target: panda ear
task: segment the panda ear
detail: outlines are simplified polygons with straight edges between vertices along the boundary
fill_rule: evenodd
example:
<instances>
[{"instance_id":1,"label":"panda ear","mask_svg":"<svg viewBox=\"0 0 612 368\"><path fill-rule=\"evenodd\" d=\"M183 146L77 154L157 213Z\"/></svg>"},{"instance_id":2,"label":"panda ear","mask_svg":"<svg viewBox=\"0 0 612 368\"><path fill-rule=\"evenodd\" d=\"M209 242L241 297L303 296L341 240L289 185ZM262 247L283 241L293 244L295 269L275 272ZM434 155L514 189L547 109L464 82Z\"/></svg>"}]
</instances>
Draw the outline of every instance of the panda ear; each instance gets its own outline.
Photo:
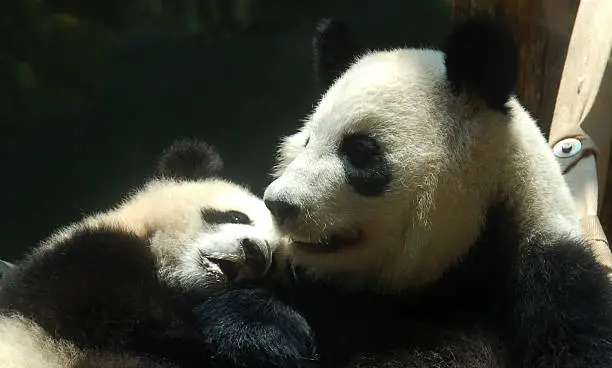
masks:
<instances>
[{"instance_id":1,"label":"panda ear","mask_svg":"<svg viewBox=\"0 0 612 368\"><path fill-rule=\"evenodd\" d=\"M223 167L223 162L220 156L214 147L203 141L192 139L182 139L176 141L164 150L158 162L156 173L157 176L191 180L202 179L214 176L220 172Z\"/></svg>"},{"instance_id":2,"label":"panda ear","mask_svg":"<svg viewBox=\"0 0 612 368\"><path fill-rule=\"evenodd\" d=\"M327 88L349 67L362 50L361 46L353 36L351 31L348 25L338 20L330 19L324 19L318 23L313 38L313 50L315 62L315 71L320 82Z\"/></svg>"},{"instance_id":3,"label":"panda ear","mask_svg":"<svg viewBox=\"0 0 612 368\"><path fill-rule=\"evenodd\" d=\"M473 96L477 96L485 101L490 108L505 111L505 104L514 90L517 76L517 52L514 40L509 30L500 23L486 18L474 18L456 26L446 40L444 48L447 77L455 94L464 91Z\"/></svg>"}]
</instances>

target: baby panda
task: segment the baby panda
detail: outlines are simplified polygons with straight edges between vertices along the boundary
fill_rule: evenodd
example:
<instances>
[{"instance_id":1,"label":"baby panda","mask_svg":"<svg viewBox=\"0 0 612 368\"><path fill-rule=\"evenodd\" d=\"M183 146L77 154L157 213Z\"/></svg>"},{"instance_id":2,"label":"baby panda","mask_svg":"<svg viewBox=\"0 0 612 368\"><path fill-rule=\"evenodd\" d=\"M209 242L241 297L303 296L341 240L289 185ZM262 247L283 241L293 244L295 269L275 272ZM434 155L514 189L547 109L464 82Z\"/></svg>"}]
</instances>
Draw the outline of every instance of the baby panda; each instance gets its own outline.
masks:
<instances>
[{"instance_id":1,"label":"baby panda","mask_svg":"<svg viewBox=\"0 0 612 368\"><path fill-rule=\"evenodd\" d=\"M284 233L292 239L286 250L294 275L292 287L277 292L306 317L314 332L322 366L417 367L612 367L612 294L606 271L596 260L581 232L569 190L542 133L514 95L517 52L511 36L501 25L486 19L473 19L455 26L441 49L417 48L366 50L352 35L347 24L327 19L318 26L314 39L316 70L327 89L313 111L296 133L282 139L272 182L265 190L264 200Z\"/></svg>"},{"instance_id":2,"label":"baby panda","mask_svg":"<svg viewBox=\"0 0 612 368\"><path fill-rule=\"evenodd\" d=\"M264 203L246 188L217 176L223 164L217 152L206 143L194 140L182 140L174 143L161 155L156 175L114 208L87 217L57 231L31 252L2 279L0 289L0 364L5 367L255 367L263 361L269 366L308 358L314 349L311 333L305 321L294 311L276 304L257 290L231 287L265 274L270 267L273 253L282 240ZM279 324L271 328L261 324L233 325L233 316L238 314L263 321L271 307ZM224 333L228 324L241 331L236 335Z\"/></svg>"}]
</instances>

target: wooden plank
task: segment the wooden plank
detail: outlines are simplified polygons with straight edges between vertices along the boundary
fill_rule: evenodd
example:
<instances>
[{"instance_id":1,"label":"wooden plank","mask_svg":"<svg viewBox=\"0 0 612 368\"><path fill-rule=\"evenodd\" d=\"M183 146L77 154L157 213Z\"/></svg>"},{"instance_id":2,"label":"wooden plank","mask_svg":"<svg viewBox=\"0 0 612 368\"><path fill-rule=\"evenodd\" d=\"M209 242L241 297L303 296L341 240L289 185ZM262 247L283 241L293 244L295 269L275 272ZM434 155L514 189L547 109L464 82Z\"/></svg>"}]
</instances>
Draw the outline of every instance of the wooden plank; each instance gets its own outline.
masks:
<instances>
[{"instance_id":1,"label":"wooden plank","mask_svg":"<svg viewBox=\"0 0 612 368\"><path fill-rule=\"evenodd\" d=\"M609 59L612 45L612 0L583 0L577 15L577 19L569 46L565 65L562 76L562 82L559 88L553 118L555 123L552 128L550 136L552 141L558 140L571 126L580 125L589 112L597 96L603 75Z\"/></svg>"},{"instance_id":2,"label":"wooden plank","mask_svg":"<svg viewBox=\"0 0 612 368\"><path fill-rule=\"evenodd\" d=\"M610 125L612 121L612 103L603 100L611 97L609 72L605 83L602 87L604 73L608 67L612 45L612 0L583 0L579 8L573 34L570 41L565 68L564 68L555 107L550 135L551 143L580 132L577 128L582 128L595 142L599 149L596 165L591 166L591 171L569 183L575 194L575 199L582 217L598 216L601 211L599 204L606 193L607 166L609 162L609 156L611 140L610 135ZM608 232L610 225L606 217L604 234ZM608 196L603 205L607 207L612 205ZM603 235L586 234L590 236L604 237ZM604 218L610 211L606 208Z\"/></svg>"},{"instance_id":3,"label":"wooden plank","mask_svg":"<svg viewBox=\"0 0 612 368\"><path fill-rule=\"evenodd\" d=\"M571 185L583 217L600 215L604 234L586 234L592 237L604 238L612 229L612 196L609 177L612 113L612 67L610 63L610 55L612 48L612 0L582 0L568 51L567 60L558 94L550 138L553 143L572 133L579 126L590 136L598 147L596 166L592 166L588 172L578 178ZM597 196L592 195L594 190Z\"/></svg>"}]
</instances>

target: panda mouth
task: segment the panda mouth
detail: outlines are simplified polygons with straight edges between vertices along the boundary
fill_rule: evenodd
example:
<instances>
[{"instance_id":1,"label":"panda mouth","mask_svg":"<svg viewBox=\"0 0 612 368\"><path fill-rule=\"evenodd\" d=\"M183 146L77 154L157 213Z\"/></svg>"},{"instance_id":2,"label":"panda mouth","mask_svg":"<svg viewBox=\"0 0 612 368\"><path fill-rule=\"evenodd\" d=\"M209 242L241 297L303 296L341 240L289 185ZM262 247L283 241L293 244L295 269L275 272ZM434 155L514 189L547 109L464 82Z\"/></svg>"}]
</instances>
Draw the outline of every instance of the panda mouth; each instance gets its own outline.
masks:
<instances>
[{"instance_id":1,"label":"panda mouth","mask_svg":"<svg viewBox=\"0 0 612 368\"><path fill-rule=\"evenodd\" d=\"M301 251L313 253L330 253L339 251L354 246L360 242L362 237L361 231L352 236L340 235L334 234L327 239L319 242L313 242L301 240L294 237L291 238L292 246Z\"/></svg>"}]
</instances>

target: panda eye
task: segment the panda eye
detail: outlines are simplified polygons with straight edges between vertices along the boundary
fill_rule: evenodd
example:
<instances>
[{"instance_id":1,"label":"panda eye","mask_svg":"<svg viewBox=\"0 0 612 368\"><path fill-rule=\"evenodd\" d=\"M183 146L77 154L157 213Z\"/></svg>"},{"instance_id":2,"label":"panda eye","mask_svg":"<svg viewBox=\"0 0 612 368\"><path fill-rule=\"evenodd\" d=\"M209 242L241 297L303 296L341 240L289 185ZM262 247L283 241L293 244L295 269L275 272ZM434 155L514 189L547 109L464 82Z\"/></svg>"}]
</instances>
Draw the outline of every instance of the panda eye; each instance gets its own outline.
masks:
<instances>
[{"instance_id":1,"label":"panda eye","mask_svg":"<svg viewBox=\"0 0 612 368\"><path fill-rule=\"evenodd\" d=\"M380 157L382 153L379 145L373 137L363 133L354 133L356 134L351 134L344 137L340 145L340 156L346 159L353 166L357 168L366 168L371 166L377 162L378 157Z\"/></svg>"},{"instance_id":2,"label":"panda eye","mask_svg":"<svg viewBox=\"0 0 612 368\"><path fill-rule=\"evenodd\" d=\"M202 210L202 217L204 222L211 224L226 224L230 223L237 224L243 224L247 225L252 223L250 219L246 214L238 211L232 211Z\"/></svg>"}]
</instances>

